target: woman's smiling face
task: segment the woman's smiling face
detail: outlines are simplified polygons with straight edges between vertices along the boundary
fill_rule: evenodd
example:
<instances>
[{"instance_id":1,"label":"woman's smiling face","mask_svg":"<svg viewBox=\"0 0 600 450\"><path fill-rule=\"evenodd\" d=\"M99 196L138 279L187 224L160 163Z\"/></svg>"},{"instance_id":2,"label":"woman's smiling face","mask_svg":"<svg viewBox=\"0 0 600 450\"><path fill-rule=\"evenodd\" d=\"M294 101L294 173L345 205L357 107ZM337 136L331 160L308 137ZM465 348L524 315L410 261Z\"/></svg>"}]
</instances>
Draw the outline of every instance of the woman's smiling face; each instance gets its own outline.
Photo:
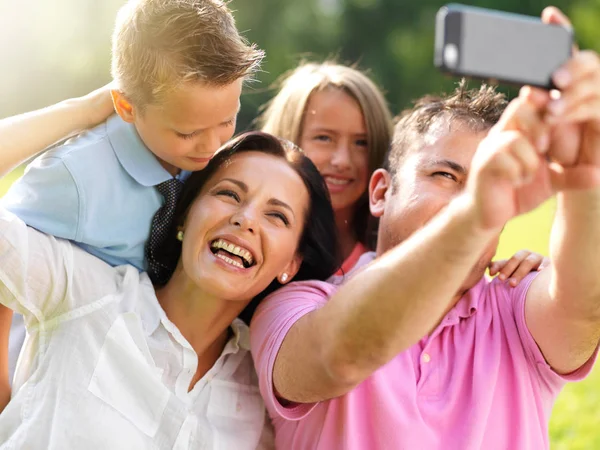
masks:
<instances>
[{"instance_id":1,"label":"woman's smiling face","mask_svg":"<svg viewBox=\"0 0 600 450\"><path fill-rule=\"evenodd\" d=\"M284 158L255 151L250 151L235 155L219 168L203 187L198 197L192 205L185 221L181 260L185 272L190 279L207 294L224 300L239 301L248 301L265 289L276 278L280 279L285 272L290 280L300 267L301 257L298 253L299 242L303 232L309 205L309 194L304 182Z\"/></svg>"}]
</instances>

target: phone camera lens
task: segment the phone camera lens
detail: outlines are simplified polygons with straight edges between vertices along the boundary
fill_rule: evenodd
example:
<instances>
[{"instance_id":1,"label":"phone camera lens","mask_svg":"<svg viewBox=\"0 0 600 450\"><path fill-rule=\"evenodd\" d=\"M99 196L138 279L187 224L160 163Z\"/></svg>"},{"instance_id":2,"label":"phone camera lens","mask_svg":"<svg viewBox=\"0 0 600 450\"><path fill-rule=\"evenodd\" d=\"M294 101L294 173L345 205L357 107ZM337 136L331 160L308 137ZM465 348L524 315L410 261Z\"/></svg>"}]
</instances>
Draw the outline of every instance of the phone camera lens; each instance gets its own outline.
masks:
<instances>
[{"instance_id":1,"label":"phone camera lens","mask_svg":"<svg viewBox=\"0 0 600 450\"><path fill-rule=\"evenodd\" d=\"M444 62L446 66L453 69L457 67L458 63L458 49L455 44L449 43L444 48L443 58L444 56Z\"/></svg>"}]
</instances>

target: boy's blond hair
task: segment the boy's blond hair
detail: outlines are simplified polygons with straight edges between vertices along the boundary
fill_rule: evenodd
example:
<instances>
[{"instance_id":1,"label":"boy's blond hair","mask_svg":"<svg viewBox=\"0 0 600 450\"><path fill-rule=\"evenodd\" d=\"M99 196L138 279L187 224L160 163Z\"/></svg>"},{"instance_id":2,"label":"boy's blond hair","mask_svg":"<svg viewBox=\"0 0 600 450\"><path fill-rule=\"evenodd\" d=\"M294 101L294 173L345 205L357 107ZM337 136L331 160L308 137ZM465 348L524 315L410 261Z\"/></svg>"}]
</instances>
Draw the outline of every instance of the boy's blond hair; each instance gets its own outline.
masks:
<instances>
[{"instance_id":1,"label":"boy's blond hair","mask_svg":"<svg viewBox=\"0 0 600 450\"><path fill-rule=\"evenodd\" d=\"M304 63L281 78L281 90L267 105L257 120L261 130L298 144L303 130L305 114L309 99L313 93L331 89L337 89L347 94L358 103L364 118L369 152L369 169L371 173L382 166L391 140L393 129L392 117L383 94L373 81L357 68L339 64L332 61L326 61L322 63ZM372 245L368 221L370 214L368 209L367 192L359 201L355 212L354 225L357 238L368 246Z\"/></svg>"},{"instance_id":2,"label":"boy's blond hair","mask_svg":"<svg viewBox=\"0 0 600 450\"><path fill-rule=\"evenodd\" d=\"M252 75L259 67L265 53L239 35L233 17L225 2L220 0L131 0L120 9L117 16L112 45L112 75L120 90L138 109L152 103L160 103L166 93L189 81L197 81L216 86L224 86L240 78Z\"/></svg>"}]
</instances>

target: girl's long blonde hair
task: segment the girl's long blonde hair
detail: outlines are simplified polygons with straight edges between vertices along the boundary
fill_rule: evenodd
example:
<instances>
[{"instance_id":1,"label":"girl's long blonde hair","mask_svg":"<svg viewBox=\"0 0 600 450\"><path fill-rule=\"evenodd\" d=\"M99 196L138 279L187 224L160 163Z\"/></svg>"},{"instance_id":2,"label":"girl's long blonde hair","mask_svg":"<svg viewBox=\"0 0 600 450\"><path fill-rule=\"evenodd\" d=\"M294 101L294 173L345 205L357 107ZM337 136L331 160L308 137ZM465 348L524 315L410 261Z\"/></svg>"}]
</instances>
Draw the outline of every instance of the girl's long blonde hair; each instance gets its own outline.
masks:
<instances>
[{"instance_id":1,"label":"girl's long blonde hair","mask_svg":"<svg viewBox=\"0 0 600 450\"><path fill-rule=\"evenodd\" d=\"M371 79L357 68L339 64L332 61L326 61L322 63L303 63L295 69L283 75L279 81L281 88L277 95L265 105L257 120L257 124L262 131L270 133L298 144L302 134L306 109L309 99L313 93L329 89L338 89L346 93L358 103L363 115L367 132L367 141L369 152L369 169L370 173L382 166L391 141L393 130L392 117L383 94ZM365 192L356 205L354 216L354 226L357 239L368 247L373 248L373 238L369 224L368 192Z\"/></svg>"}]
</instances>

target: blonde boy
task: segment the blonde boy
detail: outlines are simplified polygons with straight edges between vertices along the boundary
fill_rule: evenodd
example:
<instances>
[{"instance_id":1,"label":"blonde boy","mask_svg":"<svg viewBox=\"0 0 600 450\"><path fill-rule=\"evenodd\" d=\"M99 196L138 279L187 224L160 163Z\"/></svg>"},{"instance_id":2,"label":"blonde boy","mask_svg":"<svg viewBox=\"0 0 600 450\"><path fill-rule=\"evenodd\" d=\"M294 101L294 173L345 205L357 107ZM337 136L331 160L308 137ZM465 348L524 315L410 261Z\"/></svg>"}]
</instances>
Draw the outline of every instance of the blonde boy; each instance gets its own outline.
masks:
<instances>
[{"instance_id":1,"label":"blonde boy","mask_svg":"<svg viewBox=\"0 0 600 450\"><path fill-rule=\"evenodd\" d=\"M175 177L183 181L190 171L203 169L217 149L233 135L243 81L257 70L264 53L248 44L237 31L233 17L224 2L219 0L132 0L120 9L117 17L112 46L112 73L117 86L112 92L116 114L97 127L43 154L29 166L24 176L14 184L3 200L4 206L33 227L50 234L75 241L91 253L114 265L127 263L145 270L144 246L150 234L152 219L165 200L156 186Z\"/></svg>"},{"instance_id":2,"label":"blonde boy","mask_svg":"<svg viewBox=\"0 0 600 450\"><path fill-rule=\"evenodd\" d=\"M142 270L147 270L146 243L151 237L151 224L168 221L169 213L158 215L173 199L166 198L162 186L183 182L190 172L203 169L219 147L234 134L242 83L257 70L265 54L240 36L230 11L222 0L132 0L122 7L117 17L112 46L112 73L117 87L112 93L116 114L95 128L44 153L29 165L23 177L16 182L2 200L3 206L31 226L43 232L74 241L84 249L112 265L131 264ZM11 373L23 341L24 329L21 318L16 315L11 330L10 359Z\"/></svg>"}]
</instances>

